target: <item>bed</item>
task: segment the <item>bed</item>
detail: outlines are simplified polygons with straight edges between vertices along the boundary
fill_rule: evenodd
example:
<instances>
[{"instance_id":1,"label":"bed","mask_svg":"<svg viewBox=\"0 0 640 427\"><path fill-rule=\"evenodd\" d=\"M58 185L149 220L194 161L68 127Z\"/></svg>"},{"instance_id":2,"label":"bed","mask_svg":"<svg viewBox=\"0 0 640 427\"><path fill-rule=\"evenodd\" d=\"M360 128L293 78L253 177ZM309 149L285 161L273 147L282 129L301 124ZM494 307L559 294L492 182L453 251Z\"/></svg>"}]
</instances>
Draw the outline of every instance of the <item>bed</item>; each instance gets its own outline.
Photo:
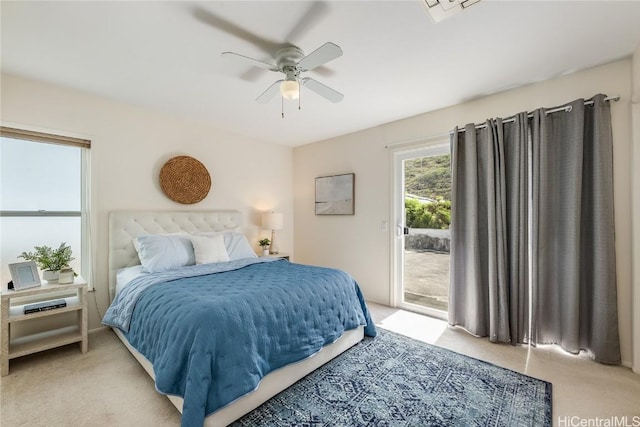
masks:
<instances>
[{"instance_id":1,"label":"bed","mask_svg":"<svg viewBox=\"0 0 640 427\"><path fill-rule=\"evenodd\" d=\"M167 396L182 414L182 426L226 426L362 340L364 335L375 336L375 329L357 283L347 274L339 270L308 266L277 259L257 258L240 232L241 214L237 211L168 212L115 211L109 217L109 291L112 302L103 320L116 334L156 383L156 389ZM182 241L191 242L197 264L183 260L181 266L156 270L155 259L147 256L159 241L172 243L163 262L181 259Z\"/></svg>"}]
</instances>

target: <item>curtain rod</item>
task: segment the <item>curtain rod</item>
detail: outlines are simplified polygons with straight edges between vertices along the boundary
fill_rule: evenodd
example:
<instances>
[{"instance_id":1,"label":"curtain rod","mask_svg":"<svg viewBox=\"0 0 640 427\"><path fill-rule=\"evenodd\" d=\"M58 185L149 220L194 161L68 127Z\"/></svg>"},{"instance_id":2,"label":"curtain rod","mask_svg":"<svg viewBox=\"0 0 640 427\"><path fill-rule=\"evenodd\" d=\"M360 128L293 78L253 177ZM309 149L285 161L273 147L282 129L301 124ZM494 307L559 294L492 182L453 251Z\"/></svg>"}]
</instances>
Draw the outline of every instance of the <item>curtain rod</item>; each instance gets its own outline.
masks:
<instances>
[{"instance_id":1,"label":"curtain rod","mask_svg":"<svg viewBox=\"0 0 640 427\"><path fill-rule=\"evenodd\" d=\"M449 141L450 133L443 133L441 134L433 135L426 137L422 137L399 141L385 145L384 148L387 149L402 147L410 148L414 146L418 147L422 147L422 145L437 142L444 140Z\"/></svg>"},{"instance_id":2,"label":"curtain rod","mask_svg":"<svg viewBox=\"0 0 640 427\"><path fill-rule=\"evenodd\" d=\"M545 116L556 112L562 111L569 112L573 109L571 105L567 105L555 108L545 111ZM606 97L603 101L619 101L620 96L613 96L611 97ZM515 121L515 116L513 116L503 120L503 123L510 123ZM481 124L476 124L474 128L479 129L486 128L486 122ZM584 105L593 105L595 101L589 100L584 101ZM465 128L459 128L457 132L465 132ZM533 113L527 115L528 118L533 118ZM448 133L454 134L453 130Z\"/></svg>"}]
</instances>

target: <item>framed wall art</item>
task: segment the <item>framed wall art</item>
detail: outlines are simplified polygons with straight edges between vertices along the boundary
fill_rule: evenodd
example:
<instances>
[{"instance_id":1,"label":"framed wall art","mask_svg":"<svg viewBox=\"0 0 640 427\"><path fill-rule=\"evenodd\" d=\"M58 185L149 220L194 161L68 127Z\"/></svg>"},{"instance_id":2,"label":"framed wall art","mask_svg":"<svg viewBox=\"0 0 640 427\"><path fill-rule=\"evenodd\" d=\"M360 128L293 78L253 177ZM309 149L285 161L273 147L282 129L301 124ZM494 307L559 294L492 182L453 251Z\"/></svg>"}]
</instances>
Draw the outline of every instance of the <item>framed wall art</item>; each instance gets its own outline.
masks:
<instances>
[{"instance_id":1,"label":"framed wall art","mask_svg":"<svg viewBox=\"0 0 640 427\"><path fill-rule=\"evenodd\" d=\"M319 177L315 178L315 215L354 215L354 187L355 173L349 173L347 174Z\"/></svg>"}]
</instances>

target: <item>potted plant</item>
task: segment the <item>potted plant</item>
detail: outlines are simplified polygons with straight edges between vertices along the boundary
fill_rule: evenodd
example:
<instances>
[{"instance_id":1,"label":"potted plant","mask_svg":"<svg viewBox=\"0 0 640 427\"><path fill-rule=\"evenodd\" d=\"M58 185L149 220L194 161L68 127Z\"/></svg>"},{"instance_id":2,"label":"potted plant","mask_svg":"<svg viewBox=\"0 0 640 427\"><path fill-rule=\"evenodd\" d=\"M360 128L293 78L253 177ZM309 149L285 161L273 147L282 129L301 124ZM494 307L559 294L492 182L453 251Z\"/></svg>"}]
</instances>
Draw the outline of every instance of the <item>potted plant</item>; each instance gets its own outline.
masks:
<instances>
[{"instance_id":1,"label":"potted plant","mask_svg":"<svg viewBox=\"0 0 640 427\"><path fill-rule=\"evenodd\" d=\"M56 250L48 246L34 246L35 252L24 252L17 258L22 258L28 261L34 261L43 273L43 279L49 282L56 281L58 280L58 274L61 269L68 266L69 263L73 260L71 247L62 242Z\"/></svg>"},{"instance_id":2,"label":"potted plant","mask_svg":"<svg viewBox=\"0 0 640 427\"><path fill-rule=\"evenodd\" d=\"M269 255L269 247L271 243L270 239L266 238L259 240L259 246L261 246L262 248L262 255L265 256Z\"/></svg>"}]
</instances>

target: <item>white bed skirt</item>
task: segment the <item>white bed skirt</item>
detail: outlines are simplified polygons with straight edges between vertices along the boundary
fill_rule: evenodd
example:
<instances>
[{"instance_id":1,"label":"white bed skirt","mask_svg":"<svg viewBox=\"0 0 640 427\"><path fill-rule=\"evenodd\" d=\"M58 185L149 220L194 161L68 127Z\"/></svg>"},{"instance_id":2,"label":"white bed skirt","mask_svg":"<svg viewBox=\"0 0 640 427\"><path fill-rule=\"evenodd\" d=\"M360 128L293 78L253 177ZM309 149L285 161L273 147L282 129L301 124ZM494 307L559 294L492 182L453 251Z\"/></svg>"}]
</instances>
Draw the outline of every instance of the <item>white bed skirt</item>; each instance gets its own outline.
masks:
<instances>
[{"instance_id":1,"label":"white bed skirt","mask_svg":"<svg viewBox=\"0 0 640 427\"><path fill-rule=\"evenodd\" d=\"M272 372L265 376L254 391L248 393L210 415L205 420L205 427L219 427L226 426L256 408L269 399L293 384L362 340L364 336L364 328L362 326L346 332L336 341L324 347L318 352L300 361L287 365ZM152 364L140 353L131 346L120 330L113 328L115 333L151 377L155 380ZM183 398L175 396L167 396L177 409L182 413Z\"/></svg>"}]
</instances>

